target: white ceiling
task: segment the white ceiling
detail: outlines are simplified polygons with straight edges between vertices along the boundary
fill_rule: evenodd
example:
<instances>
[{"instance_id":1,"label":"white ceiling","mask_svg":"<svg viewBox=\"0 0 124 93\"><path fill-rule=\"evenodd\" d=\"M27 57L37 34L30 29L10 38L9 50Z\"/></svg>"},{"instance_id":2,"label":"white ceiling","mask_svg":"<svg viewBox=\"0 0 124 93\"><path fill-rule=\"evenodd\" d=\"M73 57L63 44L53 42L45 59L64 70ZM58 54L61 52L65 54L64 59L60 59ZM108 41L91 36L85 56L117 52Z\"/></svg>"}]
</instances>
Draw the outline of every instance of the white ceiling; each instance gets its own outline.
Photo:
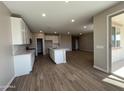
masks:
<instances>
[{"instance_id":1,"label":"white ceiling","mask_svg":"<svg viewBox=\"0 0 124 93\"><path fill-rule=\"evenodd\" d=\"M16 14L21 15L26 22L28 24L32 31L36 32L41 30L47 33L52 33L56 32L61 33L65 33L69 32L73 34L80 34L78 33L88 32L93 30L92 19L94 15L114 5L119 2L111 1L74 1L67 3L64 2L66 1L12 1L5 1L4 3L10 10L13 14ZM88 26L86 30L82 27L85 25L89 25ZM46 13L46 17L42 17L42 13ZM71 19L73 19L76 21L72 23L71 20Z\"/></svg>"}]
</instances>

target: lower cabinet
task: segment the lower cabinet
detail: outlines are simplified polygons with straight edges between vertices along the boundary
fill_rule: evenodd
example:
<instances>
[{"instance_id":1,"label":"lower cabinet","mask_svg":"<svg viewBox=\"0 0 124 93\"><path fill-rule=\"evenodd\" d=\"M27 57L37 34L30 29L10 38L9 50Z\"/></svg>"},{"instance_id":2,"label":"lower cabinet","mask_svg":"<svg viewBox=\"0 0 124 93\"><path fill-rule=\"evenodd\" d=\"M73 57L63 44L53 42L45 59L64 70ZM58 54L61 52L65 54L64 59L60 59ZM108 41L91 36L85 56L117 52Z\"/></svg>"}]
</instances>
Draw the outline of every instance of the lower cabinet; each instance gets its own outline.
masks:
<instances>
[{"instance_id":1,"label":"lower cabinet","mask_svg":"<svg viewBox=\"0 0 124 93\"><path fill-rule=\"evenodd\" d=\"M28 54L18 55L14 56L14 66L15 74L16 78L17 76L21 76L26 74L30 74L31 70L32 71L35 59L35 54L33 53Z\"/></svg>"},{"instance_id":2,"label":"lower cabinet","mask_svg":"<svg viewBox=\"0 0 124 93\"><path fill-rule=\"evenodd\" d=\"M64 49L49 49L50 54L49 54L51 59L57 64L66 63L66 50Z\"/></svg>"}]
</instances>

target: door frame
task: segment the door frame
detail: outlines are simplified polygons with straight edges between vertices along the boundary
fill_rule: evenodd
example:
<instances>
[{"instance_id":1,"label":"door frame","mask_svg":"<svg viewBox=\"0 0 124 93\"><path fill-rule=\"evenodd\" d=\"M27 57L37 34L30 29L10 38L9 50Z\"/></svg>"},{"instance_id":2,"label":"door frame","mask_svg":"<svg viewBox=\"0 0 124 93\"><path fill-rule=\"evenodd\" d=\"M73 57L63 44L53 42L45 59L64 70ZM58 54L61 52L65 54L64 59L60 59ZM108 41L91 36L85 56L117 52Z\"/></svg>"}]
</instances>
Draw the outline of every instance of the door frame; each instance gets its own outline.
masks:
<instances>
[{"instance_id":1,"label":"door frame","mask_svg":"<svg viewBox=\"0 0 124 93\"><path fill-rule=\"evenodd\" d=\"M111 18L117 15L124 13L124 9L120 10L119 10L107 16L107 72L112 74L112 50L111 46L112 48L111 43L111 31L112 27L111 24L112 26L111 19Z\"/></svg>"}]
</instances>

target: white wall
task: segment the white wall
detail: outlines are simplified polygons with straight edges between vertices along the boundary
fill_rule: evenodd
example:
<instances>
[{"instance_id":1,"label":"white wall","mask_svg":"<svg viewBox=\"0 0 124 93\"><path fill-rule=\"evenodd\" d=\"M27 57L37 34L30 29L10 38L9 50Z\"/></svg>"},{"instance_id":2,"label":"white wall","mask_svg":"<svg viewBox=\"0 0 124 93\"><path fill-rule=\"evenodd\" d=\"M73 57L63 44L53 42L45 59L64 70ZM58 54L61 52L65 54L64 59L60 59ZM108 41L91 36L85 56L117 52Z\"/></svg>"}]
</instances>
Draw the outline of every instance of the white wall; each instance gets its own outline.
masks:
<instances>
[{"instance_id":1,"label":"white wall","mask_svg":"<svg viewBox=\"0 0 124 93\"><path fill-rule=\"evenodd\" d=\"M10 17L10 13L8 9L6 7L1 1L0 4L0 88L1 86L0 90L1 90L6 87L6 86L11 80L14 76L14 69L13 60L12 51L12 47L11 43L12 45L11 32Z\"/></svg>"},{"instance_id":2,"label":"white wall","mask_svg":"<svg viewBox=\"0 0 124 93\"><path fill-rule=\"evenodd\" d=\"M103 11L100 13L94 16L94 67L95 67L106 72L109 72L109 59L108 61L109 57L108 52L109 47L108 34L109 33L107 27L107 16L111 14L120 10L124 9L124 2L122 2L118 4L117 5L110 8L104 11Z\"/></svg>"},{"instance_id":3,"label":"white wall","mask_svg":"<svg viewBox=\"0 0 124 93\"><path fill-rule=\"evenodd\" d=\"M85 51L93 52L93 33L92 32L90 33L82 34L79 38L79 49Z\"/></svg>"}]
</instances>

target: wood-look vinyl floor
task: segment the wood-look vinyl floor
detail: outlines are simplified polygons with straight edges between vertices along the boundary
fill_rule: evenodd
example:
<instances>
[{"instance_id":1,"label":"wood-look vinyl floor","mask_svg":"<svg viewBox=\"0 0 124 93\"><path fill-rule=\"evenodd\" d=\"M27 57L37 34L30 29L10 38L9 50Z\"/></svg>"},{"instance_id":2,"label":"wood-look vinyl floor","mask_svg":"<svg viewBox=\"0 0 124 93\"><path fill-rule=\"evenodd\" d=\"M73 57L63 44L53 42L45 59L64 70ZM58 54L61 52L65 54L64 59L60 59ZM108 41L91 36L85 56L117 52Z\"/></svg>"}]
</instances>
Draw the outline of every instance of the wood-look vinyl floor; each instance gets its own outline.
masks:
<instances>
[{"instance_id":1,"label":"wood-look vinyl floor","mask_svg":"<svg viewBox=\"0 0 124 93\"><path fill-rule=\"evenodd\" d=\"M30 75L25 75L20 77L14 78L16 79L12 82L11 86L13 86L16 88L8 88L8 91L90 91L113 90L111 91L120 90L124 90L124 89L113 85L105 82L102 80L110 75L100 71L93 68L93 54L91 53L78 51L74 51L72 52L68 52L67 55L67 63L65 64L60 64L58 65L54 64L48 56L40 56L36 58L36 61L33 70Z\"/></svg>"}]
</instances>

